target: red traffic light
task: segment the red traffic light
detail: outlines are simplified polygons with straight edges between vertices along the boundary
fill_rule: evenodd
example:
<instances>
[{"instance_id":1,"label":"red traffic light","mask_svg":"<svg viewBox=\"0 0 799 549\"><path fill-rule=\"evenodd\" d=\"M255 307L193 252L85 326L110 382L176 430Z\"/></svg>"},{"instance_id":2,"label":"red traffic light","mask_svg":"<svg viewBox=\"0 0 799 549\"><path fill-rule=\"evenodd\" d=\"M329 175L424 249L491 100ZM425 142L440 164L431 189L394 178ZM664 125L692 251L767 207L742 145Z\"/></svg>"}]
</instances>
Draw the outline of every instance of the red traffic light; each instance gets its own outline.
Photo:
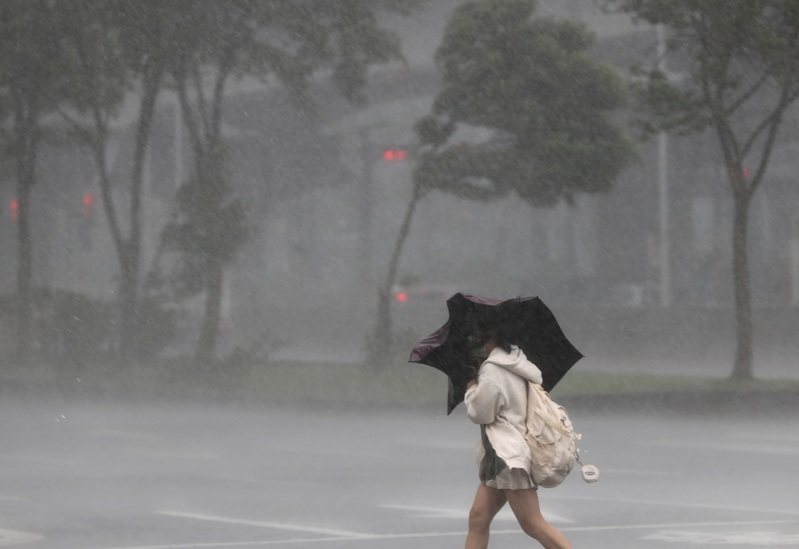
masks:
<instances>
[{"instance_id":1,"label":"red traffic light","mask_svg":"<svg viewBox=\"0 0 799 549\"><path fill-rule=\"evenodd\" d=\"M408 154L407 150L401 149L390 148L383 151L383 159L386 161L401 161L406 159Z\"/></svg>"},{"instance_id":2,"label":"red traffic light","mask_svg":"<svg viewBox=\"0 0 799 549\"><path fill-rule=\"evenodd\" d=\"M19 202L17 198L13 198L10 203L10 215L12 222L17 222L19 215Z\"/></svg>"},{"instance_id":3,"label":"red traffic light","mask_svg":"<svg viewBox=\"0 0 799 549\"><path fill-rule=\"evenodd\" d=\"M83 196L82 201L83 213L86 218L90 218L93 212L94 198L93 194L90 192L86 192Z\"/></svg>"},{"instance_id":4,"label":"red traffic light","mask_svg":"<svg viewBox=\"0 0 799 549\"><path fill-rule=\"evenodd\" d=\"M395 300L400 303L404 303L407 302L408 298L408 294L406 292L400 291L395 293Z\"/></svg>"}]
</instances>

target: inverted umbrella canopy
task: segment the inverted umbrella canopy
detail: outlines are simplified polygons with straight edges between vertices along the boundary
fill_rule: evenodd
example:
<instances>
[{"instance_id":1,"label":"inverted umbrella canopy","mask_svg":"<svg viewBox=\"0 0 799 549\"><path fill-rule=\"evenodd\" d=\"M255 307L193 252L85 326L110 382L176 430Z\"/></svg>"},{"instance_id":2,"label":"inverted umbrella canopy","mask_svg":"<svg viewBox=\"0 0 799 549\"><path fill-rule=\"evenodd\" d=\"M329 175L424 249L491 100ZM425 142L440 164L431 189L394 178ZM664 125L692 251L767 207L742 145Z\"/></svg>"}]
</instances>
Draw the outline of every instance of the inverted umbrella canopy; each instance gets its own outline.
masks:
<instances>
[{"instance_id":1,"label":"inverted umbrella canopy","mask_svg":"<svg viewBox=\"0 0 799 549\"><path fill-rule=\"evenodd\" d=\"M530 361L542 371L543 388L550 392L571 367L583 356L567 339L550 309L537 297L520 297L504 301L460 293L456 293L446 301L450 317L443 326L417 343L410 354L409 362L428 364L448 375L449 386L447 415L463 400L467 383L475 373L469 359L467 340L473 329L473 324L470 320L477 314L494 313L505 339L520 347Z\"/></svg>"}]
</instances>

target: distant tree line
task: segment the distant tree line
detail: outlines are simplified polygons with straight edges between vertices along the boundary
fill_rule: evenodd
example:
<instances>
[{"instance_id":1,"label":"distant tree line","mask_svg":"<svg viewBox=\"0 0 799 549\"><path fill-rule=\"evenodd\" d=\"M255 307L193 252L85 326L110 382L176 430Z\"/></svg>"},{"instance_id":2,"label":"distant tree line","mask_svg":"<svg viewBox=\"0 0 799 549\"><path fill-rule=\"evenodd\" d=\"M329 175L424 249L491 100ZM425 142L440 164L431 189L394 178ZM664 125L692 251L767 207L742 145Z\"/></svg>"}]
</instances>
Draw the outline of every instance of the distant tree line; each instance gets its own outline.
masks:
<instances>
[{"instance_id":1,"label":"distant tree line","mask_svg":"<svg viewBox=\"0 0 799 549\"><path fill-rule=\"evenodd\" d=\"M16 291L7 308L14 317L16 362L22 367L33 358L33 241L30 225L33 187L37 184L37 169L46 140L68 128L69 139L88 148L95 163L100 201L113 244L118 271L118 298L115 308L113 354L123 362L137 358L146 347L159 295L156 286L144 284L142 237L142 197L145 159L160 95L171 92L177 96L193 152L193 169L176 194L176 213L162 232L163 249L176 256L174 271L161 279L178 299L205 294L205 310L195 354L199 362L210 363L215 357L219 332L221 292L225 270L240 249L249 230L229 177L229 159L222 134L226 88L232 80L254 77L289 88L299 104L307 102L310 77L321 68L328 69L337 88L350 102L362 102L368 66L400 58L399 39L379 24L378 15L383 11L407 14L422 3L418 0L227 0L179 0L164 2L157 0L10 0L0 3L0 113L5 160L13 164L17 226ZM126 102L135 104L132 162L125 181L112 181L108 153L115 132L112 128ZM112 186L121 186L125 197L115 197Z\"/></svg>"},{"instance_id":2,"label":"distant tree line","mask_svg":"<svg viewBox=\"0 0 799 549\"><path fill-rule=\"evenodd\" d=\"M56 135L87 147L93 159L101 205L111 237L118 274L117 300L113 309L114 355L123 362L139 357L159 322L158 301L204 295L206 305L194 355L202 363L212 363L217 351L224 274L251 231L230 179L229 155L222 132L227 87L234 80L252 76L289 89L299 105L309 102L309 78L325 68L342 94L354 104L363 102L368 66L400 58L399 40L379 24L380 11L411 13L423 0L69 0L6 0L0 3L0 124L3 161L12 167L17 224L16 293L1 305L14 316L16 361L23 366L32 356L33 311L35 303L31 199L43 146ZM583 23L537 16L534 0L467 0L457 5L434 57L443 78L429 115L416 123L420 154L412 179L413 190L378 295L378 308L369 346L375 359L392 350L391 290L418 203L434 190L484 202L513 194L535 208L573 202L578 194L608 191L634 153L615 116L624 106L626 86L617 72L590 56L592 36ZM717 137L735 207L732 236L734 293L738 348L732 377L752 377L752 320L747 243L749 204L763 181L786 112L799 96L799 3L790 0L606 0L601 4L666 30L666 54L676 54L687 68L682 81L673 83L662 69L639 67L632 84L640 126L647 132L712 130ZM144 166L159 98L167 92L176 96L192 150L192 170L175 195L175 213L163 229L161 250L173 257L170 273L143 272L142 225ZM123 105L132 105L135 113L130 167L123 181L112 181L108 152ZM85 302L66 297L62 302L85 308ZM746 176L744 165L755 166Z\"/></svg>"}]
</instances>

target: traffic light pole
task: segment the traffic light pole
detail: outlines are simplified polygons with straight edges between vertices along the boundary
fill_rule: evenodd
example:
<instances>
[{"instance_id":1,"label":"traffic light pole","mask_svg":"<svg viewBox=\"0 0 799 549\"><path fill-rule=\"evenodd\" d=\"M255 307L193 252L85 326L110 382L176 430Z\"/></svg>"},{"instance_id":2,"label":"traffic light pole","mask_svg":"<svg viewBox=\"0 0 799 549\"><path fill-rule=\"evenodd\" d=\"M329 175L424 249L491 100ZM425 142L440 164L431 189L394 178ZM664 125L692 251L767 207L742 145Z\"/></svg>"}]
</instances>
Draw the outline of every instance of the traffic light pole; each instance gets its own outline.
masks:
<instances>
[{"instance_id":1,"label":"traffic light pole","mask_svg":"<svg viewBox=\"0 0 799 549\"><path fill-rule=\"evenodd\" d=\"M362 278L367 287L372 287L372 234L373 230L372 223L372 206L374 159L373 151L369 138L369 128L361 128L358 133L360 142L361 172L359 191L358 229L360 240L360 265Z\"/></svg>"}]
</instances>

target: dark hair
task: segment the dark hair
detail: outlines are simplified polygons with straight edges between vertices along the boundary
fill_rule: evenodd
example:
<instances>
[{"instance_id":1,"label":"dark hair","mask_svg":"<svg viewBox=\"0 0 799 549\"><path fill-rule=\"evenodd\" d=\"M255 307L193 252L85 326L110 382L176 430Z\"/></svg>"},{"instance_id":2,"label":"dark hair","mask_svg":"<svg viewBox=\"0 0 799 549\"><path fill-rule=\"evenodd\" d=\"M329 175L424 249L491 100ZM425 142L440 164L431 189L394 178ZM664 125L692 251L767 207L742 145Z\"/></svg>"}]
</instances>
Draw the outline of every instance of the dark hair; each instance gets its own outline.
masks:
<instances>
[{"instance_id":1,"label":"dark hair","mask_svg":"<svg viewBox=\"0 0 799 549\"><path fill-rule=\"evenodd\" d=\"M469 316L469 323L467 341L468 346L472 349L481 348L490 340L506 352L510 352L512 343L508 336L508 332L505 328L507 322L505 318L506 314L501 308L495 307L478 308Z\"/></svg>"}]
</instances>

